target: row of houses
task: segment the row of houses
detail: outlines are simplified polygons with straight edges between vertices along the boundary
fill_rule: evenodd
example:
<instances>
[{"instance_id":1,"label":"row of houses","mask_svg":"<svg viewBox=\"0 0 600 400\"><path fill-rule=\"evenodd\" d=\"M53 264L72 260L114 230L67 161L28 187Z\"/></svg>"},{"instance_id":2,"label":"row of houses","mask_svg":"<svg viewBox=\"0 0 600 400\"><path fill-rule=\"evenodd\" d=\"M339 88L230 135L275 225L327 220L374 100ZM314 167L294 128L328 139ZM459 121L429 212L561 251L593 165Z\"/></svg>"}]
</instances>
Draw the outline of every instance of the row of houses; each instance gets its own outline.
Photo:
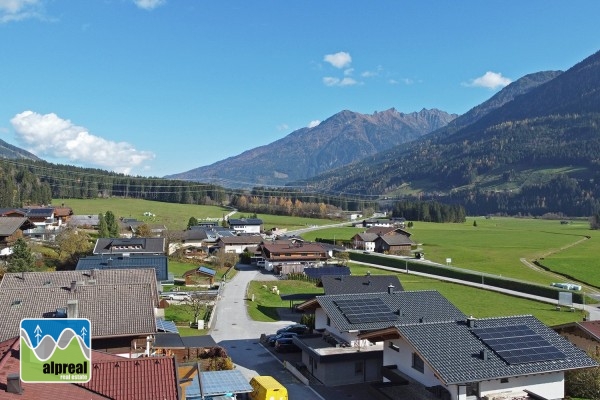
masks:
<instances>
[{"instance_id":1,"label":"row of houses","mask_svg":"<svg viewBox=\"0 0 600 400\"><path fill-rule=\"evenodd\" d=\"M478 319L464 314L437 291L404 291L396 276L345 276L340 268L340 275L322 276L319 285L323 286L325 294L302 302L297 309L315 314L315 330L313 335L294 337L294 342L302 351L302 364L313 379L329 386L381 381L402 384L404 393L414 393L414 398L428 398L432 396L446 400L533 398L546 399L562 399L564 395L565 371L599 365L583 351L531 315L524 315ZM567 333L589 344L591 335L588 328L587 335L575 335L573 324L556 328L563 334Z\"/></svg>"}]
</instances>

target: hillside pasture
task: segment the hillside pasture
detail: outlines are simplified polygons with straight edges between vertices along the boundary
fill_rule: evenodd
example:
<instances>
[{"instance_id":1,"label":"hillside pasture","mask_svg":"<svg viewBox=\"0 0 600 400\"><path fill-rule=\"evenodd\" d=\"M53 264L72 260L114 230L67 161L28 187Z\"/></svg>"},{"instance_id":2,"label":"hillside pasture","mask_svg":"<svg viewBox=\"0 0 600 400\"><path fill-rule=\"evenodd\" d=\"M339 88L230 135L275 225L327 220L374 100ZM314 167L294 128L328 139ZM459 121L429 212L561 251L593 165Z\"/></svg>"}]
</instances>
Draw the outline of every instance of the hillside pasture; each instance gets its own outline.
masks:
<instances>
[{"instance_id":1,"label":"hillside pasture","mask_svg":"<svg viewBox=\"0 0 600 400\"><path fill-rule=\"evenodd\" d=\"M71 207L74 213L78 215L96 215L110 211L118 218L133 218L151 224L163 224L170 230L185 230L190 217L194 217L200 220L208 218L214 219L223 217L232 211L229 207L168 203L140 199L120 198L98 198L96 199L60 199L54 200L53 205L57 206L63 204L68 207ZM146 212L154 214L154 216L144 216Z\"/></svg>"}]
</instances>

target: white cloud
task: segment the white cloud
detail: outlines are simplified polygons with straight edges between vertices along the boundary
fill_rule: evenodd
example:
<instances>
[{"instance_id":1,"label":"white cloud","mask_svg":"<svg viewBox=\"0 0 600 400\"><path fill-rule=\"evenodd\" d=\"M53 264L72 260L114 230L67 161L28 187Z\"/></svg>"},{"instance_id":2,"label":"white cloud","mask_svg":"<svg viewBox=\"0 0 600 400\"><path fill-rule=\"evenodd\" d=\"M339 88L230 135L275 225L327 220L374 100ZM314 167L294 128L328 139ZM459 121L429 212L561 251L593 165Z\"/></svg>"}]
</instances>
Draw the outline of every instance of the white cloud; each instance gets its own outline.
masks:
<instances>
[{"instance_id":1,"label":"white cloud","mask_svg":"<svg viewBox=\"0 0 600 400\"><path fill-rule=\"evenodd\" d=\"M334 77L324 77L323 79L323 83L327 86L350 86L357 85L359 82L352 78L346 77L342 78L342 79Z\"/></svg>"},{"instance_id":2,"label":"white cloud","mask_svg":"<svg viewBox=\"0 0 600 400\"><path fill-rule=\"evenodd\" d=\"M136 6L142 9L149 10L151 10L160 6L166 3L166 0L133 0Z\"/></svg>"},{"instance_id":3,"label":"white cloud","mask_svg":"<svg viewBox=\"0 0 600 400\"><path fill-rule=\"evenodd\" d=\"M345 76L351 76L354 72L354 68L349 68L345 70L343 71L345 72L343 72Z\"/></svg>"},{"instance_id":4,"label":"white cloud","mask_svg":"<svg viewBox=\"0 0 600 400\"><path fill-rule=\"evenodd\" d=\"M324 55L324 61L329 63L336 68L340 69L349 66L352 61L350 54L346 52L337 52L339 53Z\"/></svg>"},{"instance_id":5,"label":"white cloud","mask_svg":"<svg viewBox=\"0 0 600 400\"><path fill-rule=\"evenodd\" d=\"M42 16L41 9L42 5L40 0L0 0L0 23L4 23L14 21L18 21L30 18L41 18Z\"/></svg>"},{"instance_id":6,"label":"white cloud","mask_svg":"<svg viewBox=\"0 0 600 400\"><path fill-rule=\"evenodd\" d=\"M56 158L67 159L73 162L100 167L127 174L135 167L139 167L144 163L151 160L156 156L152 152L136 150L132 145L126 142L115 142L91 134L83 127L75 125L69 120L62 119L53 113L43 115L32 111L25 111L14 116L10 121L16 133L18 141L28 147L28 150L41 157L48 156Z\"/></svg>"},{"instance_id":7,"label":"white cloud","mask_svg":"<svg viewBox=\"0 0 600 400\"><path fill-rule=\"evenodd\" d=\"M314 121L310 121L307 127L309 128L313 128L319 125L322 122L319 120L312 120Z\"/></svg>"},{"instance_id":8,"label":"white cloud","mask_svg":"<svg viewBox=\"0 0 600 400\"><path fill-rule=\"evenodd\" d=\"M278 125L277 128L278 131L287 131L289 130L289 126L286 124L285 123Z\"/></svg>"},{"instance_id":9,"label":"white cloud","mask_svg":"<svg viewBox=\"0 0 600 400\"><path fill-rule=\"evenodd\" d=\"M511 79L504 77L499 73L488 71L482 76L474 79L469 83L466 84L466 86L478 87L482 87L492 89L502 88L510 84L512 81Z\"/></svg>"}]
</instances>

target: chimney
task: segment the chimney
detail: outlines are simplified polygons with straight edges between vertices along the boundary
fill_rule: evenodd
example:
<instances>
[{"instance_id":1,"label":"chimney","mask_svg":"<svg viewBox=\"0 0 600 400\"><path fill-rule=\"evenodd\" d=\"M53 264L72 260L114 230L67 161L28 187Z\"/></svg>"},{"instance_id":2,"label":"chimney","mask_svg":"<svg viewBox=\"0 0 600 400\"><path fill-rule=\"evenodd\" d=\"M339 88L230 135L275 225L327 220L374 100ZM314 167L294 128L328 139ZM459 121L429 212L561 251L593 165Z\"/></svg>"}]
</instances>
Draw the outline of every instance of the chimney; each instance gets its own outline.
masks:
<instances>
[{"instance_id":1,"label":"chimney","mask_svg":"<svg viewBox=\"0 0 600 400\"><path fill-rule=\"evenodd\" d=\"M67 303L67 318L78 318L78 300L68 300Z\"/></svg>"},{"instance_id":2,"label":"chimney","mask_svg":"<svg viewBox=\"0 0 600 400\"><path fill-rule=\"evenodd\" d=\"M71 281L70 287L70 291L74 293L75 291L76 293L77 287L77 281Z\"/></svg>"},{"instance_id":3,"label":"chimney","mask_svg":"<svg viewBox=\"0 0 600 400\"><path fill-rule=\"evenodd\" d=\"M485 361L487 361L489 356L488 353L489 352L485 349L481 349L483 350L480 350L480 358Z\"/></svg>"},{"instance_id":4,"label":"chimney","mask_svg":"<svg viewBox=\"0 0 600 400\"><path fill-rule=\"evenodd\" d=\"M19 373L11 373L7 375L7 381L6 392L15 394L19 394L19 395L23 393L23 389L22 387Z\"/></svg>"},{"instance_id":5,"label":"chimney","mask_svg":"<svg viewBox=\"0 0 600 400\"><path fill-rule=\"evenodd\" d=\"M91 277L92 279L96 279L97 278L96 273L97 275L97 268L92 268L91 271Z\"/></svg>"},{"instance_id":6,"label":"chimney","mask_svg":"<svg viewBox=\"0 0 600 400\"><path fill-rule=\"evenodd\" d=\"M393 294L394 292L394 287L391 283L387 288L388 294Z\"/></svg>"},{"instance_id":7,"label":"chimney","mask_svg":"<svg viewBox=\"0 0 600 400\"><path fill-rule=\"evenodd\" d=\"M425 317L420 317L419 319L419 323L424 323L425 319Z\"/></svg>"},{"instance_id":8,"label":"chimney","mask_svg":"<svg viewBox=\"0 0 600 400\"><path fill-rule=\"evenodd\" d=\"M21 279L24 280L25 280L25 273L23 270L21 273Z\"/></svg>"},{"instance_id":9,"label":"chimney","mask_svg":"<svg viewBox=\"0 0 600 400\"><path fill-rule=\"evenodd\" d=\"M371 275L370 271L367 271L366 276L370 276Z\"/></svg>"},{"instance_id":10,"label":"chimney","mask_svg":"<svg viewBox=\"0 0 600 400\"><path fill-rule=\"evenodd\" d=\"M472 317L474 316L469 316L467 319L467 327L470 328L474 328L475 326L476 318Z\"/></svg>"}]
</instances>

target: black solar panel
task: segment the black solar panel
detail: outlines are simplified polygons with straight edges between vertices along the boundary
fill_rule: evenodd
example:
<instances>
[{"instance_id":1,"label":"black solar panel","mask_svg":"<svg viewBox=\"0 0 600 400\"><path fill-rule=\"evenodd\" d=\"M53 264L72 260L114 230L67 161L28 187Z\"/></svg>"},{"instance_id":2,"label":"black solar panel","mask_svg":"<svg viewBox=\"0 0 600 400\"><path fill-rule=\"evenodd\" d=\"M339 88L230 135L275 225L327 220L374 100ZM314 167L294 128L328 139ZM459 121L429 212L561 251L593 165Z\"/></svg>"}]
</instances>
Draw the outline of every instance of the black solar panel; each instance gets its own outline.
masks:
<instances>
[{"instance_id":1,"label":"black solar panel","mask_svg":"<svg viewBox=\"0 0 600 400\"><path fill-rule=\"evenodd\" d=\"M565 354L560 351L537 333L525 325L510 326L479 328L472 329L473 333L496 353L500 357L509 364L518 364L553 360L566 358Z\"/></svg>"},{"instance_id":2,"label":"black solar panel","mask_svg":"<svg viewBox=\"0 0 600 400\"><path fill-rule=\"evenodd\" d=\"M351 324L356 324L377 322L396 321L398 318L380 298L359 298L355 299L334 300L334 302L343 314Z\"/></svg>"},{"instance_id":3,"label":"black solar panel","mask_svg":"<svg viewBox=\"0 0 600 400\"><path fill-rule=\"evenodd\" d=\"M309 278L318 279L325 275L343 276L347 276L351 275L351 270L347 267L308 267L304 269L304 272Z\"/></svg>"}]
</instances>

